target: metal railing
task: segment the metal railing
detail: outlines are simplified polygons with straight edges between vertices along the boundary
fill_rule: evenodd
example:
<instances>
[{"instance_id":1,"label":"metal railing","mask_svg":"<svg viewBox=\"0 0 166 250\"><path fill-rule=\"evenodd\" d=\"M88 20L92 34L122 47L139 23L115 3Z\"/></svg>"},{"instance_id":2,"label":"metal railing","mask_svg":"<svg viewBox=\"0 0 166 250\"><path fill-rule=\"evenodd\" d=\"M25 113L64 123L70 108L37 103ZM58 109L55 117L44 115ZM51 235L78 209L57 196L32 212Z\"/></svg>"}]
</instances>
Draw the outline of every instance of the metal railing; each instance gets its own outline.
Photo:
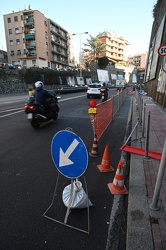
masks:
<instances>
[{"instance_id":1,"label":"metal railing","mask_svg":"<svg viewBox=\"0 0 166 250\"><path fill-rule=\"evenodd\" d=\"M136 91L135 96L137 105L137 109L139 117L139 122L142 127L142 138L145 138L145 154L144 158L148 159L149 158L148 154L150 141L150 128L151 112L146 110L146 103L144 103L144 97L139 94L138 91ZM153 196L152 201L152 202L149 207L150 207L151 210L155 211L159 210L158 202L159 200L160 192L164 175L164 174L166 167L166 138L165 140L162 152L161 159L158 172Z\"/></svg>"}]
</instances>

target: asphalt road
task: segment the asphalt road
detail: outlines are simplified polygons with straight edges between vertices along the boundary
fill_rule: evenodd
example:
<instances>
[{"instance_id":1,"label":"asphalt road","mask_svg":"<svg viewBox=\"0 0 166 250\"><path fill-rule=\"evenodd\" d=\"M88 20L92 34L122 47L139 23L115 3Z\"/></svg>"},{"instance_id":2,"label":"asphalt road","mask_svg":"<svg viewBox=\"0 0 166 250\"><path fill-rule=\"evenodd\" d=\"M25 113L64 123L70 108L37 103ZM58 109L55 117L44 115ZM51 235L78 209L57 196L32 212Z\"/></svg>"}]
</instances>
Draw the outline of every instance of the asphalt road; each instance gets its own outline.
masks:
<instances>
[{"instance_id":1,"label":"asphalt road","mask_svg":"<svg viewBox=\"0 0 166 250\"><path fill-rule=\"evenodd\" d=\"M122 145L124 140L130 104L130 95L125 99L124 104L98 142L98 147L100 156L96 158L89 156L88 166L85 174L79 178L84 187L86 180L89 198L93 205L90 209L89 214L90 228L90 234L85 233L67 226L63 224L66 213L66 208L62 201L62 193L64 188L71 183L70 179L65 177L58 172L53 162L51 154L51 143L53 138L56 133L69 127L73 129L73 132L83 140L88 152L91 152L94 137L88 113L88 100L85 93L77 93L73 94L63 95L59 103L60 109L59 117L57 121L52 121L42 126L39 130L34 130L26 120L26 114L21 110L25 100L25 96L3 97L0 96L0 182L1 189L0 196L0 249L6 250L55 249L69 250L72 249L105 249L107 239L109 222L113 199L113 196L107 188L107 184L113 181L115 172L107 173L101 173L96 166L101 163L105 146L109 144L111 164L116 170L121 154L119 149ZM72 210L68 217L67 224L85 231L89 228L87 224L88 218L87 209ZM46 218L42 215L51 204L56 184L57 184L56 194L53 205L47 214L58 222Z\"/></svg>"}]
</instances>

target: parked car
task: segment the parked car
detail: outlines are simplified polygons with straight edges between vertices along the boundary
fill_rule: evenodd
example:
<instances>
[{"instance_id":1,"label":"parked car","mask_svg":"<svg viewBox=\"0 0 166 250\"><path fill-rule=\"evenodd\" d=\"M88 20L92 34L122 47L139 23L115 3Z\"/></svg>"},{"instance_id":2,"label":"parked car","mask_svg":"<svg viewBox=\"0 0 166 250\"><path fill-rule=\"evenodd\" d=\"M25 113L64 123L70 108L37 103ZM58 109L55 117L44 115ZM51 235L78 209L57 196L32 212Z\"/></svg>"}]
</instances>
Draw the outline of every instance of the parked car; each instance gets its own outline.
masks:
<instances>
[{"instance_id":1,"label":"parked car","mask_svg":"<svg viewBox=\"0 0 166 250\"><path fill-rule=\"evenodd\" d=\"M92 97L97 97L101 98L101 93L100 88L101 90L101 84L95 83L91 83L93 84L89 84L87 90L87 98Z\"/></svg>"}]
</instances>

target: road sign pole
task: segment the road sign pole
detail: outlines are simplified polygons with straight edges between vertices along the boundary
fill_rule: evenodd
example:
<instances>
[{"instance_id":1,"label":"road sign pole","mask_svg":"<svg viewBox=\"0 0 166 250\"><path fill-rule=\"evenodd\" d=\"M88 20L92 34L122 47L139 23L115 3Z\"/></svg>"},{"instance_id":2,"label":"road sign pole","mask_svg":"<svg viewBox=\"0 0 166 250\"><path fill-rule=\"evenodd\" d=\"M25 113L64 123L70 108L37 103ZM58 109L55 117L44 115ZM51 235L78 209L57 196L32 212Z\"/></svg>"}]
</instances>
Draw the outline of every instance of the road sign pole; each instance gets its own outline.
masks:
<instances>
[{"instance_id":1,"label":"road sign pole","mask_svg":"<svg viewBox=\"0 0 166 250\"><path fill-rule=\"evenodd\" d=\"M158 173L156 183L153 197L152 202L150 206L151 209L155 211L158 210L159 210L158 203L160 193L162 182L164 175L164 174L166 167L166 138L165 140L164 147L162 152L162 156L160 164Z\"/></svg>"},{"instance_id":2,"label":"road sign pole","mask_svg":"<svg viewBox=\"0 0 166 250\"><path fill-rule=\"evenodd\" d=\"M67 222L67 221L69 214L72 202L74 200L73 193L74 188L73 187L73 179L71 179L71 184L70 197L68 206L64 221L65 225Z\"/></svg>"},{"instance_id":3,"label":"road sign pole","mask_svg":"<svg viewBox=\"0 0 166 250\"><path fill-rule=\"evenodd\" d=\"M70 130L64 130L57 132L52 141L51 148L52 158L56 167L58 171L58 176L51 204L48 209L44 212L43 216L55 222L62 224L66 226L77 230L89 234L89 208L92 204L88 198L88 192L85 180L85 177L84 179L86 190L87 195L82 199L87 198L87 204L81 204L87 207L88 230L86 231L80 228L75 227L71 225L67 224L68 217L73 204L72 203L76 195L77 195L75 189L74 184L75 178L76 180L80 177L85 173L88 163L88 154L85 145L81 139L74 133ZM54 199L57 195L56 193L58 184L59 173L66 177L71 179L71 187L69 197L69 202L67 206L67 210L64 218L62 222L51 217L46 214L53 205Z\"/></svg>"}]
</instances>

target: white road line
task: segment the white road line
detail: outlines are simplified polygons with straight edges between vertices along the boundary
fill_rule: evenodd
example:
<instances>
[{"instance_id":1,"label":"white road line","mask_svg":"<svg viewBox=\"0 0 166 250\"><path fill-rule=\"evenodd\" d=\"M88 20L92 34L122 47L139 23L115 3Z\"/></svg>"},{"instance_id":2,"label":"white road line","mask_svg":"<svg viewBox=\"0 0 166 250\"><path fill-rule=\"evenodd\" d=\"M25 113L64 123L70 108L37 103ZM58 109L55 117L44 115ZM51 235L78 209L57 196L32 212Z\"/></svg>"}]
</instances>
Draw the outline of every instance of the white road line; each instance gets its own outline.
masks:
<instances>
[{"instance_id":1,"label":"white road line","mask_svg":"<svg viewBox=\"0 0 166 250\"><path fill-rule=\"evenodd\" d=\"M85 96L86 95L79 95L81 96L72 97L63 99L58 101L59 102L61 102L69 100L74 99ZM22 111L19 111L8 114L0 116L0 118L2 118L10 116L24 111L25 110L20 110ZM1 113L4 112L8 112L11 110L7 110L3 111L0 111ZM12 110L24 109L23 108L23 106L22 108L17 108Z\"/></svg>"},{"instance_id":2,"label":"white road line","mask_svg":"<svg viewBox=\"0 0 166 250\"><path fill-rule=\"evenodd\" d=\"M1 116L0 117L1 118L7 117L13 115L24 111L25 110L20 110L22 111L19 111L8 114Z\"/></svg>"}]
</instances>

